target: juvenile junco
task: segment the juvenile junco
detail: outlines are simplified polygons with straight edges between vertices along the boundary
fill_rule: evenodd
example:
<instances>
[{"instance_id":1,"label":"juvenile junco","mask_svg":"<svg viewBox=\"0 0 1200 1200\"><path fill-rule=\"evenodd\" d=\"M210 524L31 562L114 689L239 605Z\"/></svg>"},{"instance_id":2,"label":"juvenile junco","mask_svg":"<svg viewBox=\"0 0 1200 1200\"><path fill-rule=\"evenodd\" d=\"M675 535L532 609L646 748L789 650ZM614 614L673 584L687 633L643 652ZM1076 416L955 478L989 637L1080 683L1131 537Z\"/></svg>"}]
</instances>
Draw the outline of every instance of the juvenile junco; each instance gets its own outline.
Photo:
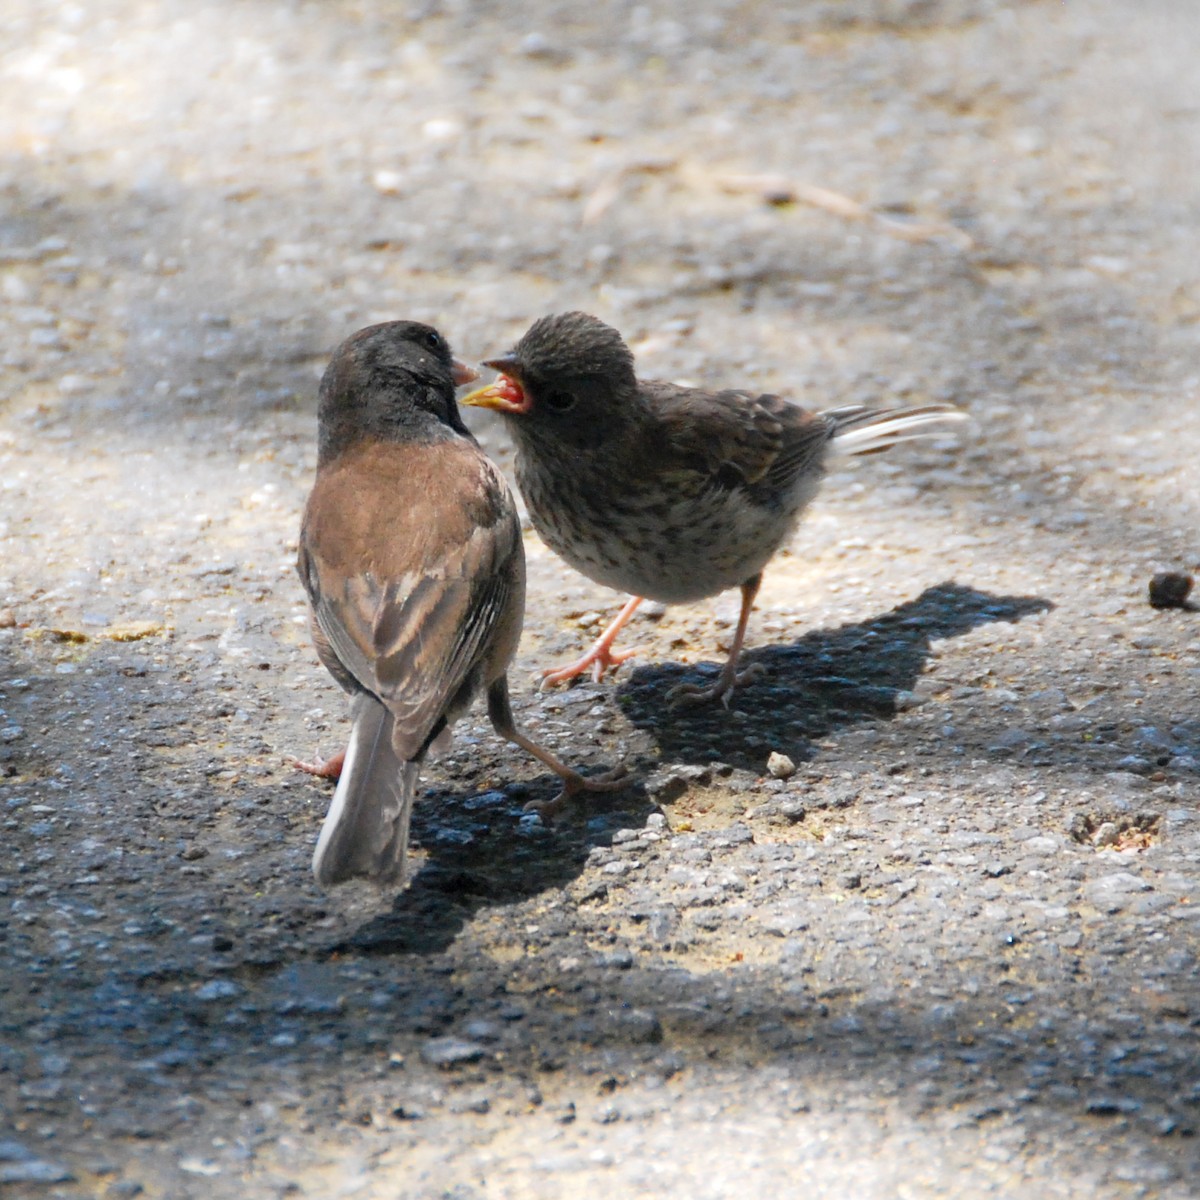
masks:
<instances>
[{"instance_id":1,"label":"juvenile junco","mask_svg":"<svg viewBox=\"0 0 1200 1200\"><path fill-rule=\"evenodd\" d=\"M326 886L360 875L379 881L402 880L412 805L420 762L435 739L486 689L489 718L498 733L535 756L563 780L563 795L620 785L614 778L584 779L514 728L505 675L521 636L526 569L519 520L507 485L460 420L454 388L476 374L456 361L438 331L416 322L393 322L362 329L338 346L320 384L318 472L303 518L297 567L310 601L314 642L321 661L352 698L353 726L333 799L316 847L312 870Z\"/></svg>"},{"instance_id":2,"label":"juvenile junco","mask_svg":"<svg viewBox=\"0 0 1200 1200\"><path fill-rule=\"evenodd\" d=\"M594 646L576 664L544 673L547 683L564 682L592 668L596 678L633 652L613 652L614 638L644 597L670 604L696 601L736 586L742 591L741 615L728 659L713 686L679 685L671 696L692 701L726 700L739 681L737 663L763 568L789 537L819 486L830 451L867 455L965 418L960 409L940 404L882 411L855 406L815 414L776 396L733 390L714 392L636 378L633 356L617 331L588 314L572 312L538 319L510 352L484 363L502 373L494 383L469 394L462 403L493 409L504 416L517 448L516 472L534 526L550 548L590 579L634 595Z\"/></svg>"}]
</instances>

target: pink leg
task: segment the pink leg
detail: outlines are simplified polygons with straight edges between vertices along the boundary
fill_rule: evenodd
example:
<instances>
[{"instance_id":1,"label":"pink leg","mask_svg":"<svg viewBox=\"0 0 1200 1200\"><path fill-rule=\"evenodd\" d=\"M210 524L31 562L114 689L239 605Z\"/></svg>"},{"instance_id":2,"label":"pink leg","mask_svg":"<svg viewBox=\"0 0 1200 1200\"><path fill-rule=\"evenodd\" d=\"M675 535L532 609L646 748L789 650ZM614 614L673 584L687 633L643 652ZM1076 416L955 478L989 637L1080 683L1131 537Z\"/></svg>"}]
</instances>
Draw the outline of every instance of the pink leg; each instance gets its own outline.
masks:
<instances>
[{"instance_id":1,"label":"pink leg","mask_svg":"<svg viewBox=\"0 0 1200 1200\"><path fill-rule=\"evenodd\" d=\"M489 716L497 733L525 750L557 775L563 783L561 791L553 800L546 802L532 801L525 805L525 811L535 811L546 820L564 809L571 800L585 792L608 792L622 790L628 786L627 772L624 763L601 775L585 777L565 765L553 755L517 729L511 709L506 676L501 676L488 690L488 706Z\"/></svg>"},{"instance_id":2,"label":"pink leg","mask_svg":"<svg viewBox=\"0 0 1200 1200\"><path fill-rule=\"evenodd\" d=\"M642 601L642 597L634 596L625 605L617 616L583 657L568 666L543 671L543 687L567 682L581 675L591 666L594 680L599 683L607 669L617 665L638 653L637 649L614 652L612 646L619 632L632 617Z\"/></svg>"},{"instance_id":3,"label":"pink leg","mask_svg":"<svg viewBox=\"0 0 1200 1200\"><path fill-rule=\"evenodd\" d=\"M313 776L337 781L344 767L345 753L341 752L326 760L318 758L310 763L292 757L287 761L297 769Z\"/></svg>"},{"instance_id":4,"label":"pink leg","mask_svg":"<svg viewBox=\"0 0 1200 1200\"><path fill-rule=\"evenodd\" d=\"M667 697L669 701L685 704L701 704L718 698L728 707L729 699L736 687L761 672L761 667L751 668L739 675L737 666L753 604L761 583L761 574L742 584L742 605L734 640L727 660L714 684L708 686L682 683L671 689Z\"/></svg>"}]
</instances>

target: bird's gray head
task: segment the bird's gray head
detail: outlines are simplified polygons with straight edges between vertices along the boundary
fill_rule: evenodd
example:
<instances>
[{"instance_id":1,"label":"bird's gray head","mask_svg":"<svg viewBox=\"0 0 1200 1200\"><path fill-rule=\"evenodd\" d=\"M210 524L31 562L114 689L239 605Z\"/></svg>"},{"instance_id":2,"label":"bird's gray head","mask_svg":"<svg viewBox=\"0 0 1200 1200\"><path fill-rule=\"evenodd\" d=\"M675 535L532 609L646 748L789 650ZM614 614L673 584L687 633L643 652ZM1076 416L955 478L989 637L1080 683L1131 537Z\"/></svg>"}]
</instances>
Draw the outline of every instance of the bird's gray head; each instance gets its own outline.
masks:
<instances>
[{"instance_id":1,"label":"bird's gray head","mask_svg":"<svg viewBox=\"0 0 1200 1200\"><path fill-rule=\"evenodd\" d=\"M413 321L394 321L367 327L353 334L337 347L321 380L319 412L319 461L326 461L362 438L393 440L439 436L447 430L466 435L455 399L455 387L474 378L476 373L455 360L445 339L432 327Z\"/></svg>"},{"instance_id":2,"label":"bird's gray head","mask_svg":"<svg viewBox=\"0 0 1200 1200\"><path fill-rule=\"evenodd\" d=\"M615 424L634 418L639 410L633 355L618 332L598 319L580 311L542 317L531 326L511 352L483 363L501 372L498 381L465 397L463 403L490 408L514 419L513 430L519 440L532 439L584 449L598 444L613 434Z\"/></svg>"}]
</instances>

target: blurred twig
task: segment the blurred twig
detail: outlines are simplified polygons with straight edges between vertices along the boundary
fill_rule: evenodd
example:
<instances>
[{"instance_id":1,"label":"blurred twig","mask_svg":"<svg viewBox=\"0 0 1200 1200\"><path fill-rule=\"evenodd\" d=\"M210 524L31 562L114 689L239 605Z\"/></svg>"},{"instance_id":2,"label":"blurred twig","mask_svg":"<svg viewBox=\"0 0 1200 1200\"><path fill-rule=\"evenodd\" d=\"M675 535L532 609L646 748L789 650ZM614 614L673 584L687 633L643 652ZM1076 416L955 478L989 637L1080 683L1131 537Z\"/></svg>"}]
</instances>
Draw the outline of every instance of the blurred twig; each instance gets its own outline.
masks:
<instances>
[{"instance_id":1,"label":"blurred twig","mask_svg":"<svg viewBox=\"0 0 1200 1200\"><path fill-rule=\"evenodd\" d=\"M605 175L585 200L580 222L585 226L595 222L615 203L629 177L638 174L653 174L662 173L675 169L678 164L674 159L647 159L625 164Z\"/></svg>"},{"instance_id":2,"label":"blurred twig","mask_svg":"<svg viewBox=\"0 0 1200 1200\"><path fill-rule=\"evenodd\" d=\"M698 187L714 183L725 192L751 194L770 204L805 203L846 220L867 222L889 236L910 242L947 241L963 251L975 245L970 236L950 223L938 221L908 221L877 212L849 196L832 190L802 183L775 173L712 174L671 158L640 160L624 164L604 175L585 199L580 222L586 226L598 221L618 200L632 176L676 171L685 184Z\"/></svg>"},{"instance_id":3,"label":"blurred twig","mask_svg":"<svg viewBox=\"0 0 1200 1200\"><path fill-rule=\"evenodd\" d=\"M874 225L882 232L902 240L917 242L943 239L965 250L974 244L969 235L949 223L934 221L908 222L876 212L860 202L842 193L798 182L778 174L728 174L715 177L718 185L728 192L753 194L770 204L804 203L849 220L864 221Z\"/></svg>"}]
</instances>

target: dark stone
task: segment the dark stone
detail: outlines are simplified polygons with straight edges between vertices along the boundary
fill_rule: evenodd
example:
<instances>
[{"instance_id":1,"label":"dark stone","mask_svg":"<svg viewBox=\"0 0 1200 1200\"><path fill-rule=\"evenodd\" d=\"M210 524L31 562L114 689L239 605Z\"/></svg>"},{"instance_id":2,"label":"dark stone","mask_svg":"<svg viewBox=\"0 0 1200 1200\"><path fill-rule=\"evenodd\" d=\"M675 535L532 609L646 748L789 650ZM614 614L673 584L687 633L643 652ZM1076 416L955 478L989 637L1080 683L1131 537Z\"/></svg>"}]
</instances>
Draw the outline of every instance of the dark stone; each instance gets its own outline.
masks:
<instances>
[{"instance_id":1,"label":"dark stone","mask_svg":"<svg viewBox=\"0 0 1200 1200\"><path fill-rule=\"evenodd\" d=\"M1148 587L1150 605L1157 609L1186 608L1188 596L1194 583L1192 576L1177 572L1167 572L1155 575L1151 580Z\"/></svg>"}]
</instances>

